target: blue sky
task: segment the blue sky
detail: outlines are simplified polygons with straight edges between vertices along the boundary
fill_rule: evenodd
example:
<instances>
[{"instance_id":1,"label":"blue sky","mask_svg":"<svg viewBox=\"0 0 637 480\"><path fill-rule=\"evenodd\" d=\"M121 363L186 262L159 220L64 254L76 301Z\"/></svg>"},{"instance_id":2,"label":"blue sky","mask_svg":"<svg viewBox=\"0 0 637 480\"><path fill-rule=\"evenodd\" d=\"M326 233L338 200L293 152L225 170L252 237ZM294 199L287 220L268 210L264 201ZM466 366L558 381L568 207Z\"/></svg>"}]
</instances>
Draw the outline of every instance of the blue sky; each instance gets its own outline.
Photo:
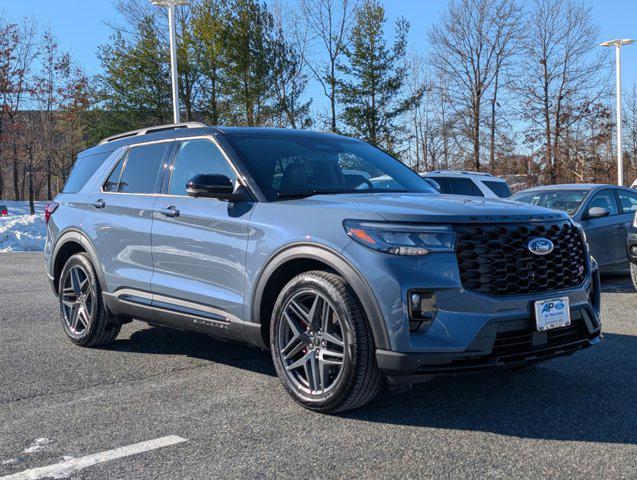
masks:
<instances>
[{"instance_id":1,"label":"blue sky","mask_svg":"<svg viewBox=\"0 0 637 480\"><path fill-rule=\"evenodd\" d=\"M83 66L89 75L100 72L99 62L96 56L97 46L108 41L109 29L104 22L117 20L117 14L110 0L0 0L0 10L15 18L26 14L35 16L43 24L49 24L63 47L71 52L76 62ZM591 7L594 19L601 30L600 41L616 38L637 38L637 0L584 0L585 4ZM447 0L383 0L390 22L400 16L405 16L411 23L410 39L411 45L419 51L426 51L427 47L425 35L431 24L436 22L440 13L447 5ZM637 44L622 50L623 77L625 88L629 88L637 78ZM310 93L317 101L321 93L313 87ZM612 50L608 48L608 55L612 55ZM609 71L609 80L613 79Z\"/></svg>"}]
</instances>

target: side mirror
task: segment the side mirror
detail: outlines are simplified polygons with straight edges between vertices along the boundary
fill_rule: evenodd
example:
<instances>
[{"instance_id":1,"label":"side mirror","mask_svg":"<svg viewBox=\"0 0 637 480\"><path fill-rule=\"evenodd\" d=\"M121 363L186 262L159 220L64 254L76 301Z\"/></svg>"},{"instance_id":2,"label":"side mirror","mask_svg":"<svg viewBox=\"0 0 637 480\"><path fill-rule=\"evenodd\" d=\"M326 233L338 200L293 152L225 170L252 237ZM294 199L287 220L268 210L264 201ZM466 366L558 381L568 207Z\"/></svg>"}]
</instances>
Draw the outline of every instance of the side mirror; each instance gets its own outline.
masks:
<instances>
[{"instance_id":1,"label":"side mirror","mask_svg":"<svg viewBox=\"0 0 637 480\"><path fill-rule=\"evenodd\" d=\"M588 219L595 218L600 218L605 217L610 215L610 210L606 208L602 207L591 207L588 211L586 215L587 220Z\"/></svg>"},{"instance_id":2,"label":"side mirror","mask_svg":"<svg viewBox=\"0 0 637 480\"><path fill-rule=\"evenodd\" d=\"M235 193L232 181L226 175L206 174L198 174L191 178L186 185L186 191L189 196L194 197L199 197L216 198L221 200L234 201L246 200L246 193L243 189Z\"/></svg>"}]
</instances>

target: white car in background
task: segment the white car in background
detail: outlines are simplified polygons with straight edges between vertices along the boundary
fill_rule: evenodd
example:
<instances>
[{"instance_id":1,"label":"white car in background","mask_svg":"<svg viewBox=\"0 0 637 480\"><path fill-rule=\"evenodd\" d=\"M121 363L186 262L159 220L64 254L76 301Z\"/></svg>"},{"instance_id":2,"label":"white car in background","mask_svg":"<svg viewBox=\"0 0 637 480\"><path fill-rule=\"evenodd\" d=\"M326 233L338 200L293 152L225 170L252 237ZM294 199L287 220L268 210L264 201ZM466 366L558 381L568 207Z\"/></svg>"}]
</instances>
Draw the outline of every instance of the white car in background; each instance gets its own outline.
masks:
<instances>
[{"instance_id":1,"label":"white car in background","mask_svg":"<svg viewBox=\"0 0 637 480\"><path fill-rule=\"evenodd\" d=\"M637 178L632 184L630 188L633 189L637 189Z\"/></svg>"},{"instance_id":2,"label":"white car in background","mask_svg":"<svg viewBox=\"0 0 637 480\"><path fill-rule=\"evenodd\" d=\"M438 170L421 174L423 178L434 181L439 187L439 191L446 194L465 195L478 197L495 198L508 198L512 193L508 185L505 180L487 173L464 171Z\"/></svg>"}]
</instances>

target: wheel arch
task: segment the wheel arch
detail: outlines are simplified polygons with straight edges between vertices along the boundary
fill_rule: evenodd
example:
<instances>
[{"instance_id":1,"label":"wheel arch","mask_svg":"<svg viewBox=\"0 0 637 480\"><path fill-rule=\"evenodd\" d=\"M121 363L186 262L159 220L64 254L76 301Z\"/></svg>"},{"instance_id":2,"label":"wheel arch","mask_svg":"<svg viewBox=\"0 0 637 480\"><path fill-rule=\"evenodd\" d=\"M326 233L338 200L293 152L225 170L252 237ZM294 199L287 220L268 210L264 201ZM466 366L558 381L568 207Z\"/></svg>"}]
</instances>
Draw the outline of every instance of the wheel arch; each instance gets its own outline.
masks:
<instances>
[{"instance_id":1,"label":"wheel arch","mask_svg":"<svg viewBox=\"0 0 637 480\"><path fill-rule=\"evenodd\" d=\"M80 230L74 229L67 229L59 238L54 245L51 257L51 271L53 278L53 287L56 294L58 294L59 278L65 263L72 255L82 252L88 254L96 272L102 291L105 291L106 284L101 266L96 252L91 242Z\"/></svg>"},{"instance_id":2,"label":"wheel arch","mask_svg":"<svg viewBox=\"0 0 637 480\"><path fill-rule=\"evenodd\" d=\"M345 279L355 294L371 328L375 343L378 348L390 348L390 343L386 327L381 310L370 286L364 278L350 262L334 250L319 244L304 243L287 246L275 253L262 269L255 284L253 291L251 306L251 321L260 325L262 338L265 346L269 345L269 329L271 320L270 316L278 293L288 281L299 273L312 270L326 270L336 273Z\"/></svg>"}]
</instances>

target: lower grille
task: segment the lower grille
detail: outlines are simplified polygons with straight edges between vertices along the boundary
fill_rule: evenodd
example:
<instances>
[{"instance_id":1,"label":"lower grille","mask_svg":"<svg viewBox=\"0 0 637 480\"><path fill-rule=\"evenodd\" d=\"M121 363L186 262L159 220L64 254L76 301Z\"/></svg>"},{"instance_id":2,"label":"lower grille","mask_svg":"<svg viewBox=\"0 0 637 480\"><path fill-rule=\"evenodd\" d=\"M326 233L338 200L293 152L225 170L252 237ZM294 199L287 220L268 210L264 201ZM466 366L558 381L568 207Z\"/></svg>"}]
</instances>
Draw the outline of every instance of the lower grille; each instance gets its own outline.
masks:
<instances>
[{"instance_id":1,"label":"lower grille","mask_svg":"<svg viewBox=\"0 0 637 480\"><path fill-rule=\"evenodd\" d=\"M578 229L568 220L554 222L544 222L524 224L496 224L456 225L456 231L458 236L456 253L461 281L464 289L490 295L508 295L545 292L575 287L582 284L586 275L586 256L584 243ZM547 238L555 245L553 251L543 256L533 254L528 248L529 242L536 238Z\"/></svg>"},{"instance_id":2,"label":"lower grille","mask_svg":"<svg viewBox=\"0 0 637 480\"><path fill-rule=\"evenodd\" d=\"M529 330L506 332L499 332L496 337L492 352L492 357L500 357L501 360L514 360L518 357L527 357L537 351L553 349L576 342L585 340L589 338L589 332L583 319L578 320L574 320L570 326L542 332Z\"/></svg>"}]
</instances>

